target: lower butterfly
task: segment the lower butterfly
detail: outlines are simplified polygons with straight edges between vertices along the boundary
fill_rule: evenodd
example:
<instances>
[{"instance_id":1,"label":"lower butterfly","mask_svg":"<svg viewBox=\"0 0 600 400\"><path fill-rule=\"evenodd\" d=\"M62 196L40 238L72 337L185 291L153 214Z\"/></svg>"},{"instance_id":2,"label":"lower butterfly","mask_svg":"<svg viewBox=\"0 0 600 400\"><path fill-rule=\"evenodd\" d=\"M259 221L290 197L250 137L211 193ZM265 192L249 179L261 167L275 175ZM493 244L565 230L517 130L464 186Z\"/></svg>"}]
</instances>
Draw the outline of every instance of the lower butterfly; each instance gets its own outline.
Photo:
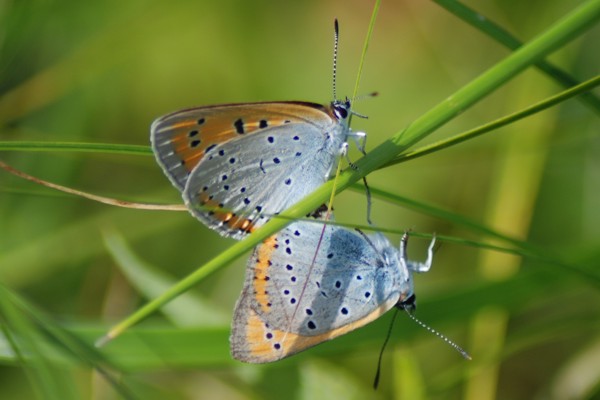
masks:
<instances>
[{"instance_id":1,"label":"lower butterfly","mask_svg":"<svg viewBox=\"0 0 600 400\"><path fill-rule=\"evenodd\" d=\"M257 363L271 362L284 358L368 324L395 306L411 312L415 306L412 272L427 272L431 266L435 239L431 241L426 262L409 261L406 254L408 235L404 235L399 249L395 247L380 233L367 236L358 231L330 225L326 227L322 238L323 225L309 222L295 222L277 234L269 238L255 249L247 265L244 288L235 308L230 343L233 357L244 362ZM315 250L320 239L319 250L315 256Z\"/></svg>"}]
</instances>

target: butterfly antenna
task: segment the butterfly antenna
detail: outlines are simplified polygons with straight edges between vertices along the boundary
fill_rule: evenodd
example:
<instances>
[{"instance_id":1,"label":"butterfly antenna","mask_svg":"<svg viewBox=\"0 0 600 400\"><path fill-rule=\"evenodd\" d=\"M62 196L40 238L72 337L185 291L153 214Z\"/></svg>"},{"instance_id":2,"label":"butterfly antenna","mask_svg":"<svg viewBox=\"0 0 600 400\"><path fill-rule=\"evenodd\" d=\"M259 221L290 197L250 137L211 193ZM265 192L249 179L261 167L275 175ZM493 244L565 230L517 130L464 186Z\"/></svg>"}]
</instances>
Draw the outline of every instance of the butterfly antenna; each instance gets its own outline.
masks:
<instances>
[{"instance_id":1,"label":"butterfly antenna","mask_svg":"<svg viewBox=\"0 0 600 400\"><path fill-rule=\"evenodd\" d=\"M394 323L398 314L398 309L395 309L392 319L390 323L386 337L380 351L378 359L376 374L374 379L373 388L376 390L378 387L380 376L383 353L390 339L393 328Z\"/></svg>"},{"instance_id":2,"label":"butterfly antenna","mask_svg":"<svg viewBox=\"0 0 600 400\"><path fill-rule=\"evenodd\" d=\"M334 21L334 42L333 65L333 99L337 101L336 86L337 61L338 46L339 36L339 27L337 17Z\"/></svg>"},{"instance_id":3,"label":"butterfly antenna","mask_svg":"<svg viewBox=\"0 0 600 400\"><path fill-rule=\"evenodd\" d=\"M467 360L472 360L471 356L463 349L458 345L452 341L447 337L426 324L418 319L412 314L407 309L406 313L409 317L411 319L419 325L442 340L448 344L461 354L461 356Z\"/></svg>"}]
</instances>

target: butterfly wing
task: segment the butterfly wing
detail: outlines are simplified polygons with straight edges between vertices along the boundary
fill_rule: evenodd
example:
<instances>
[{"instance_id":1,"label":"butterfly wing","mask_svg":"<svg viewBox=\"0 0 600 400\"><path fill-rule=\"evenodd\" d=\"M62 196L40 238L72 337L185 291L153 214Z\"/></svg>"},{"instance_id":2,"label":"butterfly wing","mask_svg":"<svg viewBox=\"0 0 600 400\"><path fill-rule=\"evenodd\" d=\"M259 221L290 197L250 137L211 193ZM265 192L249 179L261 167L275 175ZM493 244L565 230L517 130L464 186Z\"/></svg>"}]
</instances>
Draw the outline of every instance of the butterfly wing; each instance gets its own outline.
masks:
<instances>
[{"instance_id":1,"label":"butterfly wing","mask_svg":"<svg viewBox=\"0 0 600 400\"><path fill-rule=\"evenodd\" d=\"M254 227L266 222L266 215L276 214L294 203L325 182L345 140L348 130L345 118L340 122L330 107L312 103L293 102L238 104L204 107L177 112L158 119L152 126L151 137L153 148L160 165L175 186L180 190L192 214L213 229L226 236L240 238Z\"/></svg>"},{"instance_id":2,"label":"butterfly wing","mask_svg":"<svg viewBox=\"0 0 600 400\"><path fill-rule=\"evenodd\" d=\"M323 225L304 222L298 222L291 225L256 248L247 266L245 285L235 310L230 342L233 357L242 361L257 363L275 361L351 331L372 321L395 305L400 299L408 295L403 281L410 278L407 271L402 272L394 258L382 257L383 250L393 249L386 240L382 244L390 249L379 248L359 234L340 227L328 226L314 263L312 262Z\"/></svg>"}]
</instances>

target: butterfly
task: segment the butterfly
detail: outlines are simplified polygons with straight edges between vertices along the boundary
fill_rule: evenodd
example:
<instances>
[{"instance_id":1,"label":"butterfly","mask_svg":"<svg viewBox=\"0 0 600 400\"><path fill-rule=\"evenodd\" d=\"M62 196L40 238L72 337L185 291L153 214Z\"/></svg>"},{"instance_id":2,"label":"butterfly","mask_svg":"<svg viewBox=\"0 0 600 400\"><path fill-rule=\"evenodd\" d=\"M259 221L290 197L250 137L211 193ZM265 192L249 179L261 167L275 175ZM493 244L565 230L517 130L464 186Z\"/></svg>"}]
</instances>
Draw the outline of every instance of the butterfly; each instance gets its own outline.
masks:
<instances>
[{"instance_id":1,"label":"butterfly","mask_svg":"<svg viewBox=\"0 0 600 400\"><path fill-rule=\"evenodd\" d=\"M351 132L348 125L352 105L349 100L336 100L327 105L294 101L229 104L201 107L178 111L155 120L151 127L151 143L156 159L174 186L181 192L185 203L192 215L222 235L240 239L266 222L269 216L275 215L295 203L325 182L345 147L346 141Z\"/></svg>"},{"instance_id":2,"label":"butterfly","mask_svg":"<svg viewBox=\"0 0 600 400\"><path fill-rule=\"evenodd\" d=\"M311 222L303 221L294 223L267 239L255 249L247 264L244 287L235 307L230 344L232 356L237 360L253 363L264 363L279 360L356 329L376 319L394 306L411 312L415 307L412 272L427 272L431 267L435 237L430 243L426 262L416 262L408 259L406 253L408 235L404 234L399 248L394 247L383 234L377 233L368 236L359 231L328 225L322 238L323 225Z\"/></svg>"}]
</instances>

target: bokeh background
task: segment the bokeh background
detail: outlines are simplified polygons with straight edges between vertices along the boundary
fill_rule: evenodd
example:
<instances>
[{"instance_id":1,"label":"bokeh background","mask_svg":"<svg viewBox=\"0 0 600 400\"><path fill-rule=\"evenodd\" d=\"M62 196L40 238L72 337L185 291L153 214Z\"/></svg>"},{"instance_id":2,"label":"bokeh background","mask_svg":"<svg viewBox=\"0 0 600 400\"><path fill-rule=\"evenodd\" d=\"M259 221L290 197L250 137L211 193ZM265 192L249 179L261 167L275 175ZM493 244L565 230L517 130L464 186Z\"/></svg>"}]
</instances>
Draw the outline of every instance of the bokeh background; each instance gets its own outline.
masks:
<instances>
[{"instance_id":1,"label":"bokeh background","mask_svg":"<svg viewBox=\"0 0 600 400\"><path fill-rule=\"evenodd\" d=\"M380 390L371 390L378 354L390 323L391 313L362 329L278 363L258 366L231 361L228 352L229 319L243 280L245 259L240 259L201 282L182 299L132 330L131 338L109 344L105 352L118 363L117 376L139 398L207 399L433 398L438 399L542 399L591 398L600 392L600 281L580 270L598 272L600 261L600 114L576 99L467 143L370 174L371 185L474 221L543 249L551 260L562 261L564 266L449 242L439 247L432 271L415 278L419 307L416 315L463 346L474 358L468 363L444 343L400 314L384 357ZM340 20L338 96L351 95L373 1L113 1L93 2L32 0L0 2L0 141L79 142L148 145L150 122L160 115L188 106L264 100L303 100L327 103L332 97L331 61L334 17ZM189 274L234 243L208 230L186 213L119 209L46 189L2 172L0 176L0 282L63 327L79 332L88 342L162 291L162 287ZM353 120L353 128L368 132L368 149L380 143L504 57L510 52L431 1L383 1L365 63L359 93L380 92L379 96L356 101L354 109L370 118ZM142 202L175 203L182 201L151 156L59 151L1 151L1 160L42 179L105 196ZM430 142L466 130L527 106L561 90L557 83L531 68L428 138ZM472 6L526 42L583 1L472 1ZM375 198L372 220L383 228L431 233L488 243L493 240L462 226ZM549 58L581 81L598 74L600 30L596 26ZM0 371L0 398L20 399L49 396L29 366L16 361L3 338ZM51 362L73 398L120 398L112 386L89 368L57 359ZM365 224L365 195L358 191L345 191L335 199L337 222ZM410 256L423 255L428 241L413 238ZM7 313L0 322L10 327Z\"/></svg>"}]
</instances>

